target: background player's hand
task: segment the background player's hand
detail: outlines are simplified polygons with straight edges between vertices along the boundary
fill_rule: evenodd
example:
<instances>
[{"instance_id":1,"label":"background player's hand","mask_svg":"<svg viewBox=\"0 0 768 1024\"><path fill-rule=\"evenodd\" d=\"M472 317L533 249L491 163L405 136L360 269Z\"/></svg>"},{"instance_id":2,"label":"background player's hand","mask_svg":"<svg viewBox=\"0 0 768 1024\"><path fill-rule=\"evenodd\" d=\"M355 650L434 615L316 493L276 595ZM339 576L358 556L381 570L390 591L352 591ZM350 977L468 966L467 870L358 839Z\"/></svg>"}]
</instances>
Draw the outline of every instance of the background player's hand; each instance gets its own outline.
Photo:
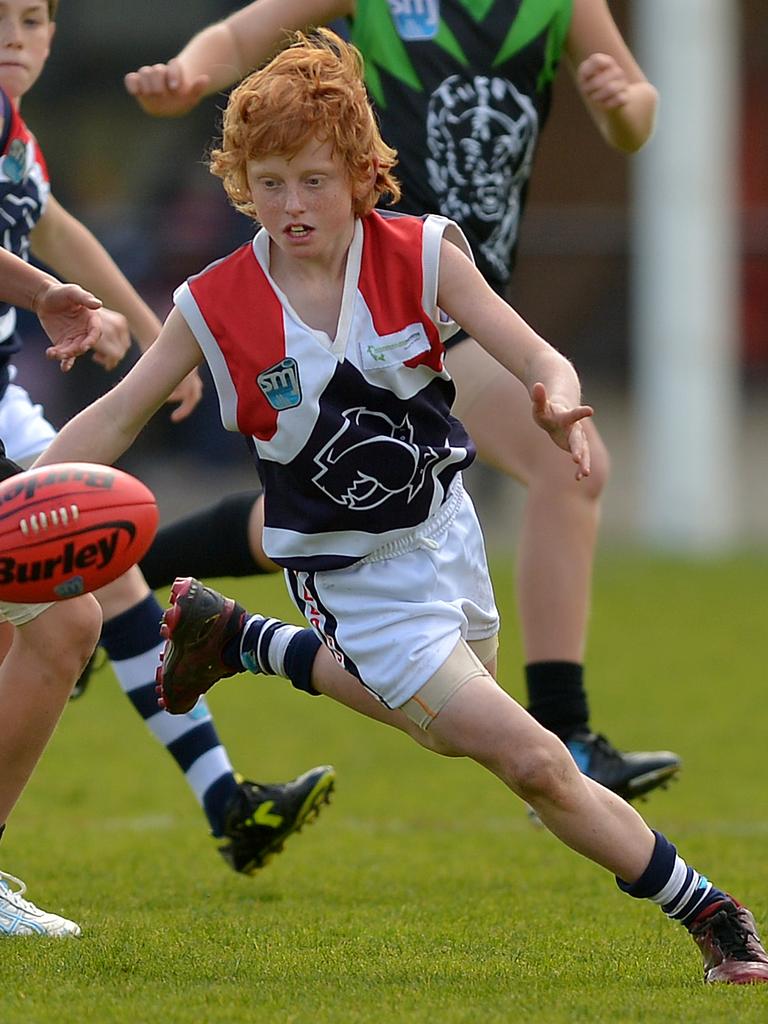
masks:
<instances>
[{"instance_id":1,"label":"background player's hand","mask_svg":"<svg viewBox=\"0 0 768 1024\"><path fill-rule=\"evenodd\" d=\"M169 396L167 400L168 403L177 403L177 407L171 414L170 418L172 422L177 423L187 418L197 405L202 397L203 387L202 380L196 368L184 378Z\"/></svg>"},{"instance_id":2,"label":"background player's hand","mask_svg":"<svg viewBox=\"0 0 768 1024\"><path fill-rule=\"evenodd\" d=\"M628 102L630 95L630 84L624 71L612 56L601 53L593 53L578 66L575 78L578 89L585 100L594 106L606 111L617 109Z\"/></svg>"},{"instance_id":3,"label":"background player's hand","mask_svg":"<svg viewBox=\"0 0 768 1024\"><path fill-rule=\"evenodd\" d=\"M104 308L100 310L101 334L99 340L93 347L93 360L107 371L114 369L122 360L131 347L131 335L126 316L114 310Z\"/></svg>"},{"instance_id":4,"label":"background player's hand","mask_svg":"<svg viewBox=\"0 0 768 1024\"><path fill-rule=\"evenodd\" d=\"M124 76L124 84L129 94L133 96L146 113L158 117L175 117L182 116L195 107L203 96L210 82L210 76L203 74L189 80L181 63L176 57L165 64L146 65Z\"/></svg>"},{"instance_id":5,"label":"background player's hand","mask_svg":"<svg viewBox=\"0 0 768 1024\"><path fill-rule=\"evenodd\" d=\"M570 452L572 459L577 467L575 479L579 480L588 475L590 471L590 455L588 439L580 421L593 415L593 409L589 406L570 407L556 402L549 402L544 384L536 382L531 391L533 417L535 422L550 435L555 443L564 450Z\"/></svg>"},{"instance_id":6,"label":"background player's hand","mask_svg":"<svg viewBox=\"0 0 768 1024\"><path fill-rule=\"evenodd\" d=\"M66 372L72 368L77 357L92 348L98 343L101 331L100 314L101 301L77 285L52 281L38 291L33 304L33 308L52 343L46 350L46 357L59 360L61 371Z\"/></svg>"}]
</instances>

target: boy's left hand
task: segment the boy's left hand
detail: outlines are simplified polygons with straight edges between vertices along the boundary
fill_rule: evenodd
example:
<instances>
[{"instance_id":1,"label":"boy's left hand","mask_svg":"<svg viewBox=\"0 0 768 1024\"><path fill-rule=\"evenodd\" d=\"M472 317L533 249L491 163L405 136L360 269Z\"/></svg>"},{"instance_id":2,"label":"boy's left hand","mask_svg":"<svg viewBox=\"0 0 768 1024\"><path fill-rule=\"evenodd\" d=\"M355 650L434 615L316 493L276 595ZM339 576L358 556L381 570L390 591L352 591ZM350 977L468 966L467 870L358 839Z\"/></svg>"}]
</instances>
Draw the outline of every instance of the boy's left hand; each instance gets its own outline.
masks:
<instances>
[{"instance_id":1,"label":"boy's left hand","mask_svg":"<svg viewBox=\"0 0 768 1024\"><path fill-rule=\"evenodd\" d=\"M101 333L100 314L101 302L95 296L76 285L51 281L36 294L32 307L53 344L46 349L46 357L59 360L61 371L66 372L72 368L77 357L92 348L98 343Z\"/></svg>"},{"instance_id":2,"label":"boy's left hand","mask_svg":"<svg viewBox=\"0 0 768 1024\"><path fill-rule=\"evenodd\" d=\"M145 65L125 76L124 83L129 94L133 96L146 113L158 117L180 117L192 110L201 100L210 83L210 76L206 74L198 75L190 80L186 73L182 62L175 57L166 64Z\"/></svg>"},{"instance_id":3,"label":"boy's left hand","mask_svg":"<svg viewBox=\"0 0 768 1024\"><path fill-rule=\"evenodd\" d=\"M127 318L123 314L103 307L100 311L101 329L101 335L98 342L93 348L92 359L106 371L112 371L122 360L131 347L131 336Z\"/></svg>"},{"instance_id":4,"label":"boy's left hand","mask_svg":"<svg viewBox=\"0 0 768 1024\"><path fill-rule=\"evenodd\" d=\"M177 423L188 417L202 398L203 386L202 380L197 369L194 369L185 377L168 397L167 403L177 403L177 407L171 414L170 418L172 422Z\"/></svg>"},{"instance_id":5,"label":"boy's left hand","mask_svg":"<svg viewBox=\"0 0 768 1024\"><path fill-rule=\"evenodd\" d=\"M555 443L570 454L577 467L575 479L580 480L590 474L590 456L589 443L580 420L593 416L593 409L589 406L568 407L562 404L550 402L543 383L535 383L531 391L532 405L532 414L535 422L550 435Z\"/></svg>"},{"instance_id":6,"label":"boy's left hand","mask_svg":"<svg viewBox=\"0 0 768 1024\"><path fill-rule=\"evenodd\" d=\"M630 94L629 88L630 84L624 71L612 56L602 53L593 53L578 66L575 78L578 89L586 101L594 106L606 111L617 109L628 102Z\"/></svg>"}]
</instances>

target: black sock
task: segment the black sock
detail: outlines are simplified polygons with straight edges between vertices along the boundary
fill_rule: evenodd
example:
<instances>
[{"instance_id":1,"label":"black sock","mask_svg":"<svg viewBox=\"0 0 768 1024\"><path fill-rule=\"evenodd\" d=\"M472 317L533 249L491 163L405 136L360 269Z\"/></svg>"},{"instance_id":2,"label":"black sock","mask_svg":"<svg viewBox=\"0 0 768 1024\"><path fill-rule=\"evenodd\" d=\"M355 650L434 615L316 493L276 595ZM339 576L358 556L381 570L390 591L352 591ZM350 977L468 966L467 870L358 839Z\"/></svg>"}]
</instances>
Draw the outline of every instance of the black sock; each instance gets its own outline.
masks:
<instances>
[{"instance_id":1,"label":"black sock","mask_svg":"<svg viewBox=\"0 0 768 1024\"><path fill-rule=\"evenodd\" d=\"M312 629L294 626L281 620L252 615L247 618L242 632L228 641L222 653L223 659L228 666L253 672L278 675L288 679L294 687L312 695L320 695L312 684L312 668L318 651L322 645L322 641Z\"/></svg>"},{"instance_id":2,"label":"black sock","mask_svg":"<svg viewBox=\"0 0 768 1024\"><path fill-rule=\"evenodd\" d=\"M588 730L589 712L587 697L583 683L583 666L578 663L563 661L543 661L531 663L525 666L525 671L529 702L528 711L543 726L556 734L562 739L566 739L576 730Z\"/></svg>"},{"instance_id":3,"label":"black sock","mask_svg":"<svg viewBox=\"0 0 768 1024\"><path fill-rule=\"evenodd\" d=\"M294 687L314 696L320 695L312 684L312 669L316 655L322 643L312 629L304 629L293 638L286 651L284 661L286 675Z\"/></svg>"},{"instance_id":4,"label":"black sock","mask_svg":"<svg viewBox=\"0 0 768 1024\"><path fill-rule=\"evenodd\" d=\"M674 845L662 834L654 830L655 842L653 853L645 870L633 884L616 877L620 889L632 897L649 899L657 904L668 917L678 921L690 930L700 917L730 898L727 894L715 886L704 876L700 874L680 857Z\"/></svg>"},{"instance_id":5,"label":"black sock","mask_svg":"<svg viewBox=\"0 0 768 1024\"><path fill-rule=\"evenodd\" d=\"M252 557L249 543L248 528L251 509L258 496L258 491L250 491L226 497L216 504L168 525L160 528L150 549L139 565L151 589L169 585L179 576L192 576L199 579L209 579L213 577L240 577L266 573Z\"/></svg>"}]
</instances>

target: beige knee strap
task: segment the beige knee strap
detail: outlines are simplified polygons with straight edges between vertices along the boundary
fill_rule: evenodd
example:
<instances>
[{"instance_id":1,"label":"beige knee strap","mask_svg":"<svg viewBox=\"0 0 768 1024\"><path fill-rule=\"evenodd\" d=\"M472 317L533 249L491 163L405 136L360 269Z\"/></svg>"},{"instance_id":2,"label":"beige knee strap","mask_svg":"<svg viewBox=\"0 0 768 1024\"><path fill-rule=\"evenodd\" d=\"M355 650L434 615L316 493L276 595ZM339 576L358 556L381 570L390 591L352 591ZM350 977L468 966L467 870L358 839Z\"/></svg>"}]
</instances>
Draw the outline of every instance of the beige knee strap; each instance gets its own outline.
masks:
<instances>
[{"instance_id":1,"label":"beige knee strap","mask_svg":"<svg viewBox=\"0 0 768 1024\"><path fill-rule=\"evenodd\" d=\"M497 650L497 636L479 641L467 642L461 639L446 660L437 671L401 709L420 729L427 730L436 716L460 688L475 677L490 675L482 661L491 661Z\"/></svg>"}]
</instances>

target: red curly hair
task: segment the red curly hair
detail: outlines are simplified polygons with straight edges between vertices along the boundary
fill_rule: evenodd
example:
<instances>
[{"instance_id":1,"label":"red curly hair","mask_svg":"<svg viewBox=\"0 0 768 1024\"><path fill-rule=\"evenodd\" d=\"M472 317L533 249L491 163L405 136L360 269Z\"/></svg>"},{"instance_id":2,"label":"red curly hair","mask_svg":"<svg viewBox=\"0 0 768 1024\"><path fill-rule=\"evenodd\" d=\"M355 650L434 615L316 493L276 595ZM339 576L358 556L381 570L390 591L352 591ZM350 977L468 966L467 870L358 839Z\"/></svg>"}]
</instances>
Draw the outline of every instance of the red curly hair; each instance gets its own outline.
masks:
<instances>
[{"instance_id":1,"label":"red curly hair","mask_svg":"<svg viewBox=\"0 0 768 1024\"><path fill-rule=\"evenodd\" d=\"M320 28L308 35L293 32L286 47L267 64L242 81L231 94L224 113L221 147L211 151L210 172L221 178L231 202L241 213L255 217L245 169L248 161L271 155L292 157L312 138L332 144L333 151L341 157L355 192L370 179L372 165L376 165L376 176L364 195L353 197L354 215L364 217L386 193L394 203L400 198L400 186L391 172L397 161L397 153L382 140L377 122L367 96L362 76L363 62L359 51L328 29Z\"/></svg>"}]
</instances>

